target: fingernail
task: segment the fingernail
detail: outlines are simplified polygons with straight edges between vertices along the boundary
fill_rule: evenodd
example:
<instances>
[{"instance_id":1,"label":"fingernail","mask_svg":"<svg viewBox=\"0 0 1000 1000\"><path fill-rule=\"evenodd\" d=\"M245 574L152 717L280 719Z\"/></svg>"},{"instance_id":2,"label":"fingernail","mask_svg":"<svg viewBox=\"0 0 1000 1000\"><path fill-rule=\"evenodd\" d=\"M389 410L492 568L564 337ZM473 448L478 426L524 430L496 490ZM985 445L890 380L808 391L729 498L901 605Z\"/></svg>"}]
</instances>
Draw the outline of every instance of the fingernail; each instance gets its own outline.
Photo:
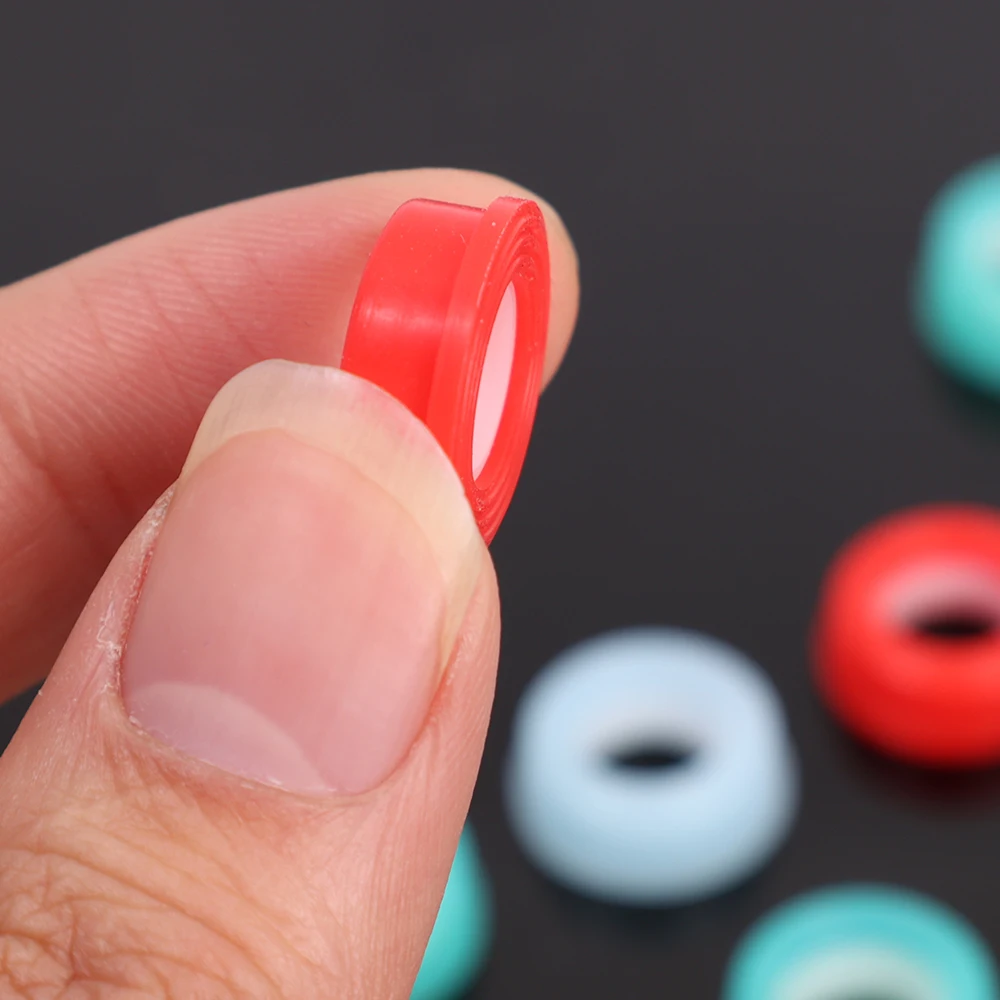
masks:
<instances>
[{"instance_id":1,"label":"fingernail","mask_svg":"<svg viewBox=\"0 0 1000 1000\"><path fill-rule=\"evenodd\" d=\"M358 793L379 785L404 757L423 724L482 566L483 545L457 475L431 435L397 402L370 384L336 370L267 361L238 375L217 395L199 429L154 549L122 657L122 692L127 712L137 725L168 745L233 773L297 791Z\"/></svg>"}]
</instances>

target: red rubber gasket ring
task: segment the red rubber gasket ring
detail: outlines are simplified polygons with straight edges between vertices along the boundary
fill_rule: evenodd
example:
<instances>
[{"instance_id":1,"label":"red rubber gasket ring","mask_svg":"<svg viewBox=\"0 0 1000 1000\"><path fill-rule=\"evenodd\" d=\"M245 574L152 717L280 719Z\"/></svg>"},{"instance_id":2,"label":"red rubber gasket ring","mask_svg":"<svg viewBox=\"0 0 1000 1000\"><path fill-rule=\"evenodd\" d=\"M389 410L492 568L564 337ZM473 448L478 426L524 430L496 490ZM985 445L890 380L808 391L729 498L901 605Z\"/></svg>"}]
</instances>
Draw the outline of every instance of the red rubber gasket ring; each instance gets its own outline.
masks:
<instances>
[{"instance_id":1,"label":"red rubber gasket ring","mask_svg":"<svg viewBox=\"0 0 1000 1000\"><path fill-rule=\"evenodd\" d=\"M819 686L832 710L850 730L886 753L922 765L956 768L1000 764L1000 513L986 507L949 505L919 508L893 515L860 532L837 556L823 584L813 635L813 651ZM930 622L957 618L982 621L983 626L962 637L933 635Z\"/></svg>"},{"instance_id":2,"label":"red rubber gasket ring","mask_svg":"<svg viewBox=\"0 0 1000 1000\"><path fill-rule=\"evenodd\" d=\"M529 444L540 388L549 316L550 271L545 224L539 207L531 201L502 196L484 209L424 200L408 201L390 218L372 252L360 282L346 336L341 368L374 382L397 398L428 426L450 458L460 476L484 538L492 540L512 498ZM509 285L516 297L516 326L509 382L496 435L482 470L473 474L473 432L482 373L493 325Z\"/></svg>"}]
</instances>

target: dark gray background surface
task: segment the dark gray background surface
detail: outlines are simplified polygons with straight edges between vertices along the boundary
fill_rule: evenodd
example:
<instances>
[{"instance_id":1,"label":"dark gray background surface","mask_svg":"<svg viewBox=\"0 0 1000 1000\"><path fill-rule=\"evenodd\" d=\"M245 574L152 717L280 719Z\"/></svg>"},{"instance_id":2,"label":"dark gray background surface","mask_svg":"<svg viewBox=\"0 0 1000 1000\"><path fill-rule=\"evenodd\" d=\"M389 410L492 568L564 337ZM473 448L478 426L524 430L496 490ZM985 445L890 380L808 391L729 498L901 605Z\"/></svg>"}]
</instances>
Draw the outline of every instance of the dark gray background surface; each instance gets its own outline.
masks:
<instances>
[{"instance_id":1,"label":"dark gray background surface","mask_svg":"<svg viewBox=\"0 0 1000 1000\"><path fill-rule=\"evenodd\" d=\"M579 245L584 295L578 335L563 371L544 399L520 491L494 547L504 598L505 632L494 724L473 811L497 893L497 935L491 963L475 999L714 997L729 953L753 918L792 893L835 880L874 879L904 883L957 905L1000 949L1000 782L995 775L945 782L880 762L841 738L812 693L805 643L819 579L832 553L857 527L894 508L930 500L1000 501L1000 430L990 407L971 405L925 364L913 336L905 299L922 211L949 174L1000 149L1000 7L994 2L898 2L477 3L135 3L94 0L85 4L8 4L0 21L0 282L11 280L139 228L218 203L332 176L391 167L450 164L504 173L542 193L560 209ZM751 883L717 901L671 912L635 914L578 900L550 885L521 858L503 820L499 779L511 714L526 679L560 648L603 629L634 623L669 623L707 630L745 649L775 678L787 705L805 771L804 808L786 850ZM19 716L16 704L4 716L5 737Z\"/></svg>"}]
</instances>

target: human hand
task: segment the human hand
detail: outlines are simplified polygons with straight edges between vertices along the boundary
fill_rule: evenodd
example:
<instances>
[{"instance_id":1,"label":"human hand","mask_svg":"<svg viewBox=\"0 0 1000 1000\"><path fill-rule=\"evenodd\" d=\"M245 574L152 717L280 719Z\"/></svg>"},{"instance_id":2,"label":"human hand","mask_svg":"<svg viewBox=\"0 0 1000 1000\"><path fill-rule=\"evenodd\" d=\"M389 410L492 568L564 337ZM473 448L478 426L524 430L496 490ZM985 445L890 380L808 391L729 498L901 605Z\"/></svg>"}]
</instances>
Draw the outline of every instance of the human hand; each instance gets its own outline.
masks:
<instances>
[{"instance_id":1,"label":"human hand","mask_svg":"<svg viewBox=\"0 0 1000 1000\"><path fill-rule=\"evenodd\" d=\"M350 178L214 210L138 235L0 291L0 582L0 696L9 697L52 670L0 764L0 997L407 998L438 906L473 788L489 714L496 666L499 614L493 567L454 471L426 429L387 394L332 367L340 356L347 319L367 253L394 208L415 196L483 206L513 186L483 174L427 170ZM569 340L578 303L575 257L563 224L546 208L554 277L545 378L551 377Z\"/></svg>"}]
</instances>

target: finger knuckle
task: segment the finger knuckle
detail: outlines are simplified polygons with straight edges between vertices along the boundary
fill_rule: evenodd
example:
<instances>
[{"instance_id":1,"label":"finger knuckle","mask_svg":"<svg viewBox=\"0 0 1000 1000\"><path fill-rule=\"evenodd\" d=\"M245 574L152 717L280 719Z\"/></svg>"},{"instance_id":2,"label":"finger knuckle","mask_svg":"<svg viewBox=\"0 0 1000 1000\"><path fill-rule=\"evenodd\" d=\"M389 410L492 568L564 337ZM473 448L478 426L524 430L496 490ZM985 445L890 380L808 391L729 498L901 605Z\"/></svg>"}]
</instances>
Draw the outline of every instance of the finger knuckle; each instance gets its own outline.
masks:
<instances>
[{"instance_id":1,"label":"finger knuckle","mask_svg":"<svg viewBox=\"0 0 1000 1000\"><path fill-rule=\"evenodd\" d=\"M15 998L117 996L160 998L184 996L222 998L248 996L246 976L216 952L215 962L194 964L184 946L191 936L183 915L167 913L161 904L137 888L72 856L51 851L5 850L0 859L0 996Z\"/></svg>"},{"instance_id":2,"label":"finger knuckle","mask_svg":"<svg viewBox=\"0 0 1000 1000\"><path fill-rule=\"evenodd\" d=\"M161 800L139 823L117 808L110 815L106 805L83 805L25 826L15 840L0 847L0 999L12 998L87 997L211 1000L327 996L331 964L329 948L320 962L305 949L292 914L262 906L260 899L247 900L247 885L235 885L231 874L213 855L222 848L217 834L193 844L190 835L178 837L175 823L166 819Z\"/></svg>"}]
</instances>

